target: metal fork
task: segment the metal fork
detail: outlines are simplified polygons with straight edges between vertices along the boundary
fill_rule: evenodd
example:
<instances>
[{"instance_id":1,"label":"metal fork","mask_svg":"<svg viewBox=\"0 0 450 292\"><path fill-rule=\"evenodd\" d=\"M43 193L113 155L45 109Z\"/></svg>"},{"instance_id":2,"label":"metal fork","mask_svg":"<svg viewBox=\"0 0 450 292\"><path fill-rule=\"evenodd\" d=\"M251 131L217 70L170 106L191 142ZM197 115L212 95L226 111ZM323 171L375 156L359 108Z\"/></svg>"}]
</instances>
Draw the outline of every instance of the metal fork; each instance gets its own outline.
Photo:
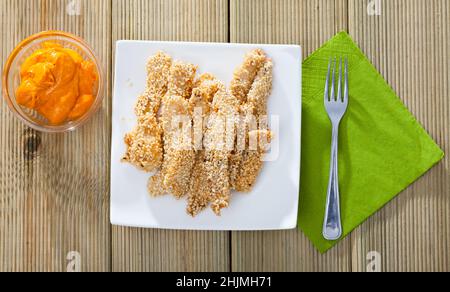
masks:
<instances>
[{"instance_id":1,"label":"metal fork","mask_svg":"<svg viewBox=\"0 0 450 292\"><path fill-rule=\"evenodd\" d=\"M330 171L325 214L323 229L323 235L326 240L338 240L342 235L342 229L340 211L340 202L338 176L338 135L340 122L347 109L348 101L348 59L345 57L344 80L344 93L342 97L342 71L343 59L339 57L339 77L337 87L337 96L335 93L335 79L337 63L337 58L329 60L328 70L325 87L324 96L324 104L330 120L332 124L332 139L331 148ZM330 84L330 78L331 76L331 92L329 92ZM331 67L332 71L330 75Z\"/></svg>"}]
</instances>

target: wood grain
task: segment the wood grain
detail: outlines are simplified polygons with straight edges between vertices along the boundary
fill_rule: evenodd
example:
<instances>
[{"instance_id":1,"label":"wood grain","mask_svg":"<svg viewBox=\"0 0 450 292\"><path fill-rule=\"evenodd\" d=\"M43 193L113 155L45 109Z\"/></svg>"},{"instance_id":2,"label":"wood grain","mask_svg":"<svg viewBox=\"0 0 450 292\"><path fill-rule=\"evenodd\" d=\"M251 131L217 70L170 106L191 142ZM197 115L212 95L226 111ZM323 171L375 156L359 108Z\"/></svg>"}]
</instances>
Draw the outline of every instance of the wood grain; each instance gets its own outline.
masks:
<instances>
[{"instance_id":1,"label":"wood grain","mask_svg":"<svg viewBox=\"0 0 450 292\"><path fill-rule=\"evenodd\" d=\"M113 227L112 235L113 239L113 271L228 271L230 267L229 260L229 232L203 232L135 229L131 228ZM114 1L112 14L114 19L112 32L114 41L122 39L181 41L197 41L226 42L228 38L228 1L202 0L176 1L158 0Z\"/></svg>"},{"instance_id":2,"label":"wood grain","mask_svg":"<svg viewBox=\"0 0 450 292\"><path fill-rule=\"evenodd\" d=\"M330 1L309 0L305 1L278 0L274 1L266 0L250 0L244 1L232 0L230 8L231 16L230 30L232 42L298 44L302 45L305 57L338 32L347 28L347 1L340 0ZM350 271L351 267L350 248L350 240L345 240L337 247L325 255L321 255L316 251L308 240L299 230L288 231L232 233L232 271Z\"/></svg>"},{"instance_id":3,"label":"wood grain","mask_svg":"<svg viewBox=\"0 0 450 292\"><path fill-rule=\"evenodd\" d=\"M449 121L450 107L449 97L450 71L449 55L450 23L450 3L445 0L385 0L381 2L381 16L371 16L366 13L368 1L349 0L349 31L367 55L419 121L447 154L450 149L450 125ZM450 162L448 156L443 161L352 234L352 267L354 271L366 271L366 254L371 251L379 252L382 259L382 271L450 271L449 253L450 227L449 223L450 213Z\"/></svg>"},{"instance_id":4,"label":"wood grain","mask_svg":"<svg viewBox=\"0 0 450 292\"><path fill-rule=\"evenodd\" d=\"M109 163L110 121L109 114L111 42L110 23L110 1L103 0L93 1L80 1L79 15L68 14L66 9L69 1L52 1L0 0L2 25L1 62L4 62L10 52L19 41L32 34L43 30L56 29L72 32L84 38L95 50L101 59L105 68L107 85L103 105L99 113L84 127L72 133L56 135L44 134L31 130L15 119L9 111L5 102L1 103L0 114L1 124L0 151L0 271L66 271L68 252L77 251L81 257L81 270L86 271L109 271L110 266L109 183Z\"/></svg>"}]
</instances>

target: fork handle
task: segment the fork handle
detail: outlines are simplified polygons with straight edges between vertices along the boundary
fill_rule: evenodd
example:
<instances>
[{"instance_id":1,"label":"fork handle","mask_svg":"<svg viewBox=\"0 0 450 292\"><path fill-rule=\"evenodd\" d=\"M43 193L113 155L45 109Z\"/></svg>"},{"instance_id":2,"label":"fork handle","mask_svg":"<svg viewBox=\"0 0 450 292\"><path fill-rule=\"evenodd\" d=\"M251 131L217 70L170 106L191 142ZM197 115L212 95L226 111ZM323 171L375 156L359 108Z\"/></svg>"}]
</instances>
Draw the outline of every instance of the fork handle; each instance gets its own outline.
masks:
<instances>
[{"instance_id":1,"label":"fork handle","mask_svg":"<svg viewBox=\"0 0 450 292\"><path fill-rule=\"evenodd\" d=\"M340 198L339 194L338 171L338 140L339 124L333 126L332 135L330 167L330 174L328 187L327 192L327 198L324 222L323 229L323 235L325 239L330 240L336 240L340 238L342 234L342 229L340 211Z\"/></svg>"}]
</instances>

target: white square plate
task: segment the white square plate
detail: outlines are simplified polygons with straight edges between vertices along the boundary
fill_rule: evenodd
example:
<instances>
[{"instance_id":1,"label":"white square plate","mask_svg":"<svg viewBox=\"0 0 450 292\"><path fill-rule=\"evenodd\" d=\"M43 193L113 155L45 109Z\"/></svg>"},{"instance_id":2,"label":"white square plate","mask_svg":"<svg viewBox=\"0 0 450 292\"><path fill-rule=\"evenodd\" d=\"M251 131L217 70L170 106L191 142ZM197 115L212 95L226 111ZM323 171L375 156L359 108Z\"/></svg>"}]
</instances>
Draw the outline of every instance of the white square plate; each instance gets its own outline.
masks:
<instances>
[{"instance_id":1,"label":"white square plate","mask_svg":"<svg viewBox=\"0 0 450 292\"><path fill-rule=\"evenodd\" d=\"M111 186L111 223L115 225L152 228L198 230L266 230L291 229L296 227L297 221L300 168L301 102L301 50L299 46L274 45L195 43L134 41L118 41L116 45L115 80L112 115ZM137 98L144 90L146 78L146 63L149 57L161 50L171 55L173 59L192 63L199 66L199 73L210 72L228 85L235 69L241 64L246 53L254 48L262 48L274 62L274 70L273 91L269 99L269 114L279 116L279 128L274 130L276 140L272 143L279 146L278 158L270 162L266 162L254 188L250 194L233 193L229 208L224 209L221 217L217 217L209 208L193 219L186 212L186 199L178 200L171 196L152 198L148 196L146 187L149 174L143 172L126 163L120 161L126 149L122 138L137 124L133 109Z\"/></svg>"}]
</instances>

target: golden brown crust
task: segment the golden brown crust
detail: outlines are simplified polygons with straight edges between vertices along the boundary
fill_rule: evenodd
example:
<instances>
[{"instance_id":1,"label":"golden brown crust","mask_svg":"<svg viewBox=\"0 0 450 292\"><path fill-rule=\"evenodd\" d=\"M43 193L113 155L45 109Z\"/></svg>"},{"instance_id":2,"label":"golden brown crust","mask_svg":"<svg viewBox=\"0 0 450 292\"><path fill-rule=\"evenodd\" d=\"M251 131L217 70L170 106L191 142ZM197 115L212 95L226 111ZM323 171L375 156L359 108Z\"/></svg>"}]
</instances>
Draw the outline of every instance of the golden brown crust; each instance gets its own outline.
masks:
<instances>
[{"instance_id":1,"label":"golden brown crust","mask_svg":"<svg viewBox=\"0 0 450 292\"><path fill-rule=\"evenodd\" d=\"M227 119L233 119L238 115L239 107L239 102L225 87L221 87L214 97L212 107L215 114L211 116L210 126L207 130L205 136L206 143L205 144L205 170L208 176L208 180L211 186L210 193L212 210L219 216L222 209L228 207L231 191L229 177L229 158L234 144L234 128L227 127Z\"/></svg>"},{"instance_id":2,"label":"golden brown crust","mask_svg":"<svg viewBox=\"0 0 450 292\"><path fill-rule=\"evenodd\" d=\"M238 179L236 181L236 190L240 192L250 192L254 185L258 176L261 171L263 164L262 156L263 156L271 140L273 135L271 131L267 130L257 130L249 132L249 140L254 139L257 143L257 149L253 150L247 150L244 152L242 161L240 166Z\"/></svg>"},{"instance_id":3,"label":"golden brown crust","mask_svg":"<svg viewBox=\"0 0 450 292\"><path fill-rule=\"evenodd\" d=\"M166 99L163 106L164 128L165 152L163 165L164 175L164 185L168 192L174 195L175 197L180 198L186 194L188 190L189 182L192 168L194 163L195 155L192 145L191 130L189 110L189 104L187 100L180 96L171 96ZM179 116L182 128L174 127L175 126L172 122Z\"/></svg>"},{"instance_id":4,"label":"golden brown crust","mask_svg":"<svg viewBox=\"0 0 450 292\"><path fill-rule=\"evenodd\" d=\"M167 190L164 186L163 181L164 178L161 171L156 174L150 177L148 181L147 187L148 193L149 193L151 197L155 197L162 196L167 194Z\"/></svg>"},{"instance_id":5,"label":"golden brown crust","mask_svg":"<svg viewBox=\"0 0 450 292\"><path fill-rule=\"evenodd\" d=\"M177 128L173 128L173 122L178 115L180 117L189 115L189 104L187 98L191 93L197 67L193 65L176 61L172 63L169 72L168 79L167 94L162 98L161 113L159 120L163 133L163 145L164 153L162 166L158 173L148 181L148 190L151 196L158 196L164 194L171 193L177 197L182 197L187 191L186 183L188 186L190 173L193 163L194 158L191 154L190 145L186 145L181 148L180 143L189 143L189 141L184 141ZM187 154L188 161L180 159Z\"/></svg>"},{"instance_id":6,"label":"golden brown crust","mask_svg":"<svg viewBox=\"0 0 450 292\"><path fill-rule=\"evenodd\" d=\"M187 211L191 216L195 216L209 205L211 200L211 187L204 161L205 161L205 152L203 148L203 135L207 128L206 124L204 121L206 117L210 114L211 106L211 102L219 89L222 85L211 74L205 74L200 77L196 88L194 88L192 96L189 102L194 124L194 146L196 153L195 165L192 172L191 181L188 200Z\"/></svg>"},{"instance_id":7,"label":"golden brown crust","mask_svg":"<svg viewBox=\"0 0 450 292\"><path fill-rule=\"evenodd\" d=\"M135 106L135 112L138 117L146 114L147 113L152 113L156 115L159 109L162 97L167 93L169 72L172 62L172 60L170 56L162 52L157 52L154 56L150 57L147 64L147 85L144 94L138 97L138 100Z\"/></svg>"},{"instance_id":8,"label":"golden brown crust","mask_svg":"<svg viewBox=\"0 0 450 292\"><path fill-rule=\"evenodd\" d=\"M132 132L126 134L124 141L127 147L127 151L123 157L123 161L128 162L132 164L140 169L148 172L153 171L161 165L162 159L161 130L155 118L152 115L148 114L147 115L140 117L138 124Z\"/></svg>"},{"instance_id":9,"label":"golden brown crust","mask_svg":"<svg viewBox=\"0 0 450 292\"><path fill-rule=\"evenodd\" d=\"M246 54L244 61L240 67L236 69L232 80L230 86L230 90L232 95L236 98L242 103L244 103L251 88L255 78L258 72L263 65L266 60L266 56L264 52L260 49L255 49Z\"/></svg>"},{"instance_id":10,"label":"golden brown crust","mask_svg":"<svg viewBox=\"0 0 450 292\"><path fill-rule=\"evenodd\" d=\"M208 182L208 178L204 163L205 157L205 150L199 150L196 156L195 164L193 169L192 174L188 199L187 209L187 213L194 217L202 211L209 205L211 200L210 193L210 185Z\"/></svg>"},{"instance_id":11,"label":"golden brown crust","mask_svg":"<svg viewBox=\"0 0 450 292\"><path fill-rule=\"evenodd\" d=\"M198 67L191 64L175 61L170 69L169 77L168 90L168 96L179 96L189 100L194 86L194 81L197 68Z\"/></svg>"},{"instance_id":12,"label":"golden brown crust","mask_svg":"<svg viewBox=\"0 0 450 292\"><path fill-rule=\"evenodd\" d=\"M246 138L247 148L243 153L240 167L239 168L239 173L236 177L234 186L237 191L242 192L249 192L253 187L262 168L262 159L267 147L263 144L261 148L261 143L268 143L264 142L271 139L272 133L269 131L264 129L266 125L258 121L264 116L267 115L267 99L271 93L272 85L272 71L273 65L271 60L267 59L264 65L259 71L257 76L247 97L247 101L242 107L242 111L249 117L255 116L259 125L259 130L249 132ZM257 140L257 149L250 149L251 143L252 140Z\"/></svg>"},{"instance_id":13,"label":"golden brown crust","mask_svg":"<svg viewBox=\"0 0 450 292\"><path fill-rule=\"evenodd\" d=\"M172 193L175 197L180 198L186 194L188 190L191 171L193 166L195 157L191 142L183 131L191 131L189 125L185 124L182 125L189 127L181 129L173 123L178 117L182 123L184 118L189 118L189 103L186 97L190 97L197 67L191 64L179 62L173 62L169 75L168 91L163 99L160 119L163 131L164 151L164 160L160 171L163 178L161 186L161 180L150 180L148 184L149 190L160 190L165 189L167 193ZM190 120L186 122L190 123Z\"/></svg>"},{"instance_id":14,"label":"golden brown crust","mask_svg":"<svg viewBox=\"0 0 450 292\"><path fill-rule=\"evenodd\" d=\"M244 107L247 102L248 94L261 68L265 63L267 58L264 52L259 49L250 51L244 58L244 61L239 68L235 70L233 79L230 85L230 91L240 103L240 115L246 114ZM235 189L236 183L238 177L246 146L246 136L248 131L248 127L245 120L242 119L237 121L236 125L237 125L235 148L230 157L230 184L232 189Z\"/></svg>"},{"instance_id":15,"label":"golden brown crust","mask_svg":"<svg viewBox=\"0 0 450 292\"><path fill-rule=\"evenodd\" d=\"M229 181L229 173L228 166L229 152L216 150L214 151L206 152L205 165L206 172L208 176L208 180L211 182L210 187L211 207L216 215L220 215L222 209L228 207L230 198L231 192Z\"/></svg>"},{"instance_id":16,"label":"golden brown crust","mask_svg":"<svg viewBox=\"0 0 450 292\"><path fill-rule=\"evenodd\" d=\"M162 130L160 126L156 115L159 109L161 99L167 90L168 76L168 70L171 66L172 60L169 55L159 52L150 58L147 65L147 85L144 94L139 97L135 107L135 111L137 118L137 125L130 133L126 134L124 140L127 147L126 153L124 154L123 161L127 162L145 171L150 172L154 171L160 167L163 159Z\"/></svg>"}]
</instances>

